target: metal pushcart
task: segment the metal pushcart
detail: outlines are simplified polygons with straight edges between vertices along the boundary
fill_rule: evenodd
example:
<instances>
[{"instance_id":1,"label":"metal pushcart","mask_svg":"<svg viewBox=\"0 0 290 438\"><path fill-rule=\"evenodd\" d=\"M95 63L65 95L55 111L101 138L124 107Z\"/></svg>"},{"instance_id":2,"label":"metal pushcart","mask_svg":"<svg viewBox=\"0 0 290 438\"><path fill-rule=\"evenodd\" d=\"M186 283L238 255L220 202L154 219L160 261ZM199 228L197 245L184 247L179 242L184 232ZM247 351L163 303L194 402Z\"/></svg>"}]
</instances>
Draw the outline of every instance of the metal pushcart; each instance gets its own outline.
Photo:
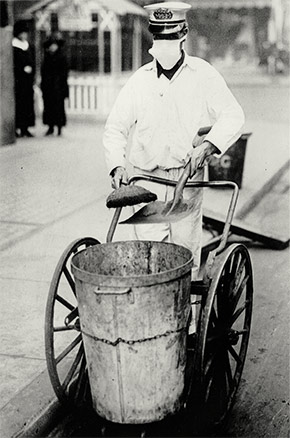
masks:
<instances>
[{"instance_id":1,"label":"metal pushcart","mask_svg":"<svg viewBox=\"0 0 290 438\"><path fill-rule=\"evenodd\" d=\"M196 334L187 335L187 358L185 372L184 401L182 412L177 415L182 424L194 424L197 430L217 428L224 423L231 409L240 381L245 361L250 333L253 299L253 277L250 257L246 246L238 243L228 244L228 238L239 191L237 184L229 181L216 181L212 182L189 182L186 187L215 187L232 189L232 193L223 230L210 247L202 271L202 280L191 282L190 293L199 315ZM91 403L88 369L82 334L76 294L76 286L71 270L71 258L82 250L102 243L93 237L84 237L71 243L63 253L56 267L49 290L45 320L45 348L48 371L54 391L61 403ZM136 175L129 180L129 185L141 180L149 180L160 184L175 185L177 181L142 175ZM122 209L118 207L115 211L107 236L106 241L111 243Z\"/></svg>"}]
</instances>

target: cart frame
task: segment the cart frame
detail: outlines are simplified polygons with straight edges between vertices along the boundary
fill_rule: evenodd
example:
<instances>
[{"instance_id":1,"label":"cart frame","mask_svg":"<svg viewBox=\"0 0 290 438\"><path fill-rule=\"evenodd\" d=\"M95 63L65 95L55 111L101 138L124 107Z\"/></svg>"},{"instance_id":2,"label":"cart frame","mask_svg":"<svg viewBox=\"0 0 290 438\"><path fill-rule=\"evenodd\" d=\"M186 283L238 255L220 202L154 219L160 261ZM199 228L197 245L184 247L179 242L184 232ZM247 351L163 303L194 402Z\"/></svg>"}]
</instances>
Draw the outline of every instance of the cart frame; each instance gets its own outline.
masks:
<instances>
[{"instance_id":1,"label":"cart frame","mask_svg":"<svg viewBox=\"0 0 290 438\"><path fill-rule=\"evenodd\" d=\"M207 431L224 425L232 406L238 388L244 365L249 341L253 302L253 278L251 262L247 248L241 244L232 244L226 248L231 225L238 197L239 189L236 183L228 181L196 181L185 184L190 188L211 187L228 188L233 189L222 233L214 240L214 249L210 250L207 256L202 280L191 282L191 292L199 315L196 335L188 335L188 358L185 379L185 400L180 433L190 430L200 431L206 429ZM89 383L78 313L74 280L70 271L70 260L79 250L94 245L100 244L100 240L90 237L84 237L71 243L62 255L56 267L49 290L45 319L45 348L48 371L55 394L62 403L91 403ZM174 186L176 181L144 175L135 175L129 179L129 184L133 184L140 180L152 181L161 184ZM115 210L106 238L106 242L111 242L122 211L121 207ZM60 333L68 334L68 344L58 352L57 339ZM58 317L57 307L61 308L62 320L60 324L56 321Z\"/></svg>"}]
</instances>

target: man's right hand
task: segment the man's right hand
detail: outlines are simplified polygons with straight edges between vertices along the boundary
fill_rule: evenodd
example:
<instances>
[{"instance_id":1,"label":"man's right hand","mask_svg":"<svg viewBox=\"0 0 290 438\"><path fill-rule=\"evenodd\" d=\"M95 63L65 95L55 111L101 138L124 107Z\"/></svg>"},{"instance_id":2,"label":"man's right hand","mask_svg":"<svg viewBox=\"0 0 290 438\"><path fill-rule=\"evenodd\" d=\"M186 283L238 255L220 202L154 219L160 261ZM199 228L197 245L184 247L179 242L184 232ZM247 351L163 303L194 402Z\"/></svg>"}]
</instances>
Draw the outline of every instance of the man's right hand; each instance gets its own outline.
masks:
<instances>
[{"instance_id":1,"label":"man's right hand","mask_svg":"<svg viewBox=\"0 0 290 438\"><path fill-rule=\"evenodd\" d=\"M127 184L128 182L128 176L127 172L124 167L120 166L119 166L112 170L111 175L112 180L111 181L112 188L116 189L120 187L121 184Z\"/></svg>"}]
</instances>

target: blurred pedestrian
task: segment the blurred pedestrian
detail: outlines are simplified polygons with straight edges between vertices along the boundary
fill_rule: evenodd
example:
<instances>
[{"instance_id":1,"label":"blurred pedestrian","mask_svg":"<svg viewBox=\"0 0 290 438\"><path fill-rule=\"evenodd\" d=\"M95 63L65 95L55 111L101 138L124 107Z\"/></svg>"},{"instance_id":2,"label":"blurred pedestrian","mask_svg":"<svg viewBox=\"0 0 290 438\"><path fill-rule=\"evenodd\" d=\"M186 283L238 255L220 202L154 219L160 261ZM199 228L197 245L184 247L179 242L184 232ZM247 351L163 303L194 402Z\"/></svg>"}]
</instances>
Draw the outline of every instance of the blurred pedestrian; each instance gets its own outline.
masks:
<instances>
[{"instance_id":1,"label":"blurred pedestrian","mask_svg":"<svg viewBox=\"0 0 290 438\"><path fill-rule=\"evenodd\" d=\"M44 109L43 112L43 123L49 127L45 135L51 135L54 133L54 129L56 126L58 135L61 135L62 127L66 125L65 100L69 95L68 82L68 69L66 57L63 51L64 41L60 36L51 36L44 44L44 58L41 69L41 87L43 98Z\"/></svg>"},{"instance_id":2,"label":"blurred pedestrian","mask_svg":"<svg viewBox=\"0 0 290 438\"><path fill-rule=\"evenodd\" d=\"M17 21L14 26L14 37L12 41L14 62L14 79L15 83L14 87L15 93L15 119L16 137L34 137L28 129L29 128L35 125L34 100L34 93L33 89L34 81L35 68L31 51L28 40L28 25L23 21Z\"/></svg>"}]
</instances>

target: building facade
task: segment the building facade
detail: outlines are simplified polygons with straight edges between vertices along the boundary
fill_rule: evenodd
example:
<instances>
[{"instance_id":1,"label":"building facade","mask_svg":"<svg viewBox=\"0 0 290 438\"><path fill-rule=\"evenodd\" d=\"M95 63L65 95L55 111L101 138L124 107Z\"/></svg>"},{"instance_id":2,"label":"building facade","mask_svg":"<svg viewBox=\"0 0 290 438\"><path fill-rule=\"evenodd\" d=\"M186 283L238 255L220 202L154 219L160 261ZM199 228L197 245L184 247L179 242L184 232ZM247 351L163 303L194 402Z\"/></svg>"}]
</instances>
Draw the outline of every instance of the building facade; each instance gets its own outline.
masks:
<instances>
[{"instance_id":1,"label":"building facade","mask_svg":"<svg viewBox=\"0 0 290 438\"><path fill-rule=\"evenodd\" d=\"M151 44L151 37L147 29L147 15L142 6L153 2L149 0L51 0L17 2L19 11L14 14L25 14L34 24L33 32L38 62L40 62L42 43L51 32L60 31L66 41L66 50L71 70L77 72L92 72L102 74L107 73L111 74L134 71L141 65L151 59L147 52ZM249 66L263 65L266 61L270 49L277 47L280 51L289 52L290 0L186 0L192 7L188 14L189 27L188 48L191 54L203 57L213 63L221 62L226 65ZM31 6L25 9L19 7L23 3Z\"/></svg>"},{"instance_id":2,"label":"building facade","mask_svg":"<svg viewBox=\"0 0 290 438\"><path fill-rule=\"evenodd\" d=\"M38 77L43 54L43 43L51 33L60 32L65 41L65 48L70 71L69 83L70 92L67 108L68 113L107 116L118 92L130 74L143 64L151 60L148 50L152 44L152 36L148 30L148 17L142 6L154 2L152 0L18 0L14 4L14 20L26 18L30 28L30 41L34 47ZM262 69L269 73L285 73L285 65L289 64L289 0L185 0L193 6L188 13L189 31L186 48L189 53L206 59L221 69L225 67L237 68L239 72L246 68ZM38 112L41 113L42 96L36 85L36 97Z\"/></svg>"},{"instance_id":3,"label":"building facade","mask_svg":"<svg viewBox=\"0 0 290 438\"><path fill-rule=\"evenodd\" d=\"M266 62L271 50L278 49L285 57L285 63L289 62L290 35L289 31L290 21L290 0L190 0L192 8L189 14L191 33L191 40L195 45L193 50L199 55L214 63L220 61L227 65L237 66L241 68L245 66L263 66Z\"/></svg>"},{"instance_id":4,"label":"building facade","mask_svg":"<svg viewBox=\"0 0 290 438\"><path fill-rule=\"evenodd\" d=\"M27 9L26 13L34 16L35 30L35 42L36 50L40 55L43 43L50 33L60 32L66 43L66 53L71 71L79 72L92 72L102 74L107 73L116 74L137 69L142 63L142 52L143 42L147 40L144 24L147 15L142 7L128 0L118 0L118 2L111 0L48 0L39 2Z\"/></svg>"}]
</instances>

